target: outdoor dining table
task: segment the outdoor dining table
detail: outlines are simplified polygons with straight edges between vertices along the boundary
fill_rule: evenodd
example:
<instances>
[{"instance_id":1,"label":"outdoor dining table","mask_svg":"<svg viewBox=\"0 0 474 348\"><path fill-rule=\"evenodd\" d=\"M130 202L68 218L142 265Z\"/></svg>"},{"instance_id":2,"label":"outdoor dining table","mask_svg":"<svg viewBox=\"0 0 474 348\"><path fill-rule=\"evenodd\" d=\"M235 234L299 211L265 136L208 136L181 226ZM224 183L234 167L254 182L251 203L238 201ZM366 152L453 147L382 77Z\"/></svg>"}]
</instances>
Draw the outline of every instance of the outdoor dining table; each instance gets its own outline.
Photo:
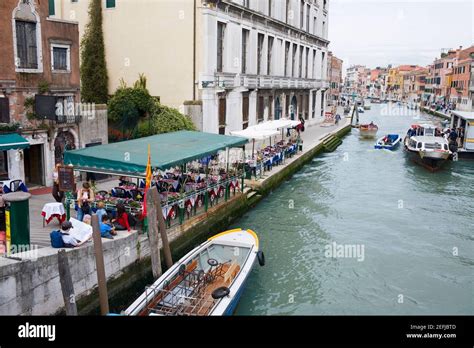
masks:
<instances>
[{"instance_id":1,"label":"outdoor dining table","mask_svg":"<svg viewBox=\"0 0 474 348\"><path fill-rule=\"evenodd\" d=\"M48 203L44 205L41 214L43 217L43 228L45 225L45 221L47 225L48 224L49 224L53 218L57 218L60 224L65 221L66 217L66 213L64 207L65 206L61 203L53 202L55 203Z\"/></svg>"}]
</instances>

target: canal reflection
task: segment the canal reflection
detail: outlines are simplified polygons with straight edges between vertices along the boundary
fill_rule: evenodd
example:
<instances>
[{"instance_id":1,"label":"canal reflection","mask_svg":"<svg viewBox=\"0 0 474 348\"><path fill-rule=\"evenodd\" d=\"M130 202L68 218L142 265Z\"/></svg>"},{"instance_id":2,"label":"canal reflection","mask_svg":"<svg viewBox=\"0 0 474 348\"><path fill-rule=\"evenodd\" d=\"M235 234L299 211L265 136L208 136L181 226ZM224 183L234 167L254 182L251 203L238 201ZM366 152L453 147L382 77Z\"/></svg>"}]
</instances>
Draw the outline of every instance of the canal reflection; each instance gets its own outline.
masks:
<instances>
[{"instance_id":1,"label":"canal reflection","mask_svg":"<svg viewBox=\"0 0 474 348\"><path fill-rule=\"evenodd\" d=\"M336 151L316 158L236 223L234 227L250 228L258 232L267 261L265 268L255 267L236 313L240 315L270 315L375 314L474 314L473 282L474 248L473 230L474 162L451 163L438 173L432 173L408 160L401 147L395 152L373 149L373 141L360 141L357 130L353 130ZM404 137L411 124L432 119L429 115L406 115L402 108L390 108L391 115L383 105L374 105L372 109L361 115L361 122L374 121L379 127L379 135L396 132ZM365 257L327 257L328 248L333 245L363 247Z\"/></svg>"}]
</instances>

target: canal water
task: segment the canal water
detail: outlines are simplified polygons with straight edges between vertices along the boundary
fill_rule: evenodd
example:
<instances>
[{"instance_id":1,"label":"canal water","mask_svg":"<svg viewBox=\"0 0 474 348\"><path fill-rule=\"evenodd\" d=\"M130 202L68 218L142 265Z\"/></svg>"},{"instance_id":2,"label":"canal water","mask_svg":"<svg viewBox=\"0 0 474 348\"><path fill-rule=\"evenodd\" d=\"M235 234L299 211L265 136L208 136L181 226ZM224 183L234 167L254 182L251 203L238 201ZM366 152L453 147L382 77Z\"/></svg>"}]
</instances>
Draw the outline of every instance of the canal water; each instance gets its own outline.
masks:
<instances>
[{"instance_id":1,"label":"canal water","mask_svg":"<svg viewBox=\"0 0 474 348\"><path fill-rule=\"evenodd\" d=\"M432 173L408 160L401 145L397 151L377 150L373 148L374 140L360 140L358 130L354 129L335 152L317 157L232 226L252 229L258 233L266 258L266 267L256 266L249 277L247 286L235 315L264 315L395 314L474 314L474 162L449 163L441 172ZM396 133L404 136L411 124L432 118L395 105L380 104L361 115L361 123L373 121L379 126L379 134Z\"/></svg>"}]
</instances>

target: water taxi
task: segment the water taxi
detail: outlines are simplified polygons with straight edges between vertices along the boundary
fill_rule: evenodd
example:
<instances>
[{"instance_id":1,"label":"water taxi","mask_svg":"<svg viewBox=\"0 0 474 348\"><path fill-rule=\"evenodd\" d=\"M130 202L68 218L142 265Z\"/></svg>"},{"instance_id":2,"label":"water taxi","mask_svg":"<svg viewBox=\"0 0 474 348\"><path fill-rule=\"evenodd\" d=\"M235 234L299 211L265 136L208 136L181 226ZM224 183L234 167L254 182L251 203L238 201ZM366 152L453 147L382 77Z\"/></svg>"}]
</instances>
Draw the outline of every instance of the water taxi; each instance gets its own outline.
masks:
<instances>
[{"instance_id":1,"label":"water taxi","mask_svg":"<svg viewBox=\"0 0 474 348\"><path fill-rule=\"evenodd\" d=\"M421 125L413 125L406 135L404 142L405 150L413 161L432 171L439 170L449 159L452 153L449 149L449 144L444 136L437 135L437 131L435 125L426 124Z\"/></svg>"},{"instance_id":2,"label":"water taxi","mask_svg":"<svg viewBox=\"0 0 474 348\"><path fill-rule=\"evenodd\" d=\"M256 233L251 230L236 229L221 233L211 238L190 252L169 269L132 304L127 309L123 314L133 316L214 316L231 315L234 311L241 296L247 279L256 261L263 267L265 261L263 252L259 250L259 241Z\"/></svg>"}]
</instances>

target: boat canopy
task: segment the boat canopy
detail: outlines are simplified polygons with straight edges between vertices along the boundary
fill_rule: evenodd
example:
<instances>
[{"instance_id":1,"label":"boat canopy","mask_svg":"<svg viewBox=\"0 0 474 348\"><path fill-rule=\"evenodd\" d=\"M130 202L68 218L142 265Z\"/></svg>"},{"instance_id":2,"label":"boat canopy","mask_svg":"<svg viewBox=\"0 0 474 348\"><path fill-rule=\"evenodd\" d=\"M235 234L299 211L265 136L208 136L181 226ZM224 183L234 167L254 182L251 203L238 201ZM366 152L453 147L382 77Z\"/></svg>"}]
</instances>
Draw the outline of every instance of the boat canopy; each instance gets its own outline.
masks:
<instances>
[{"instance_id":1,"label":"boat canopy","mask_svg":"<svg viewBox=\"0 0 474 348\"><path fill-rule=\"evenodd\" d=\"M165 170L177 166L215 154L219 151L227 148L240 147L249 142L247 138L214 134L194 131L181 131L171 133L155 135L138 139L74 150L65 152L64 165L73 165L76 170L117 175L124 175L136 177L144 177L148 160L148 146L150 146L151 158L151 165L153 169Z\"/></svg>"}]
</instances>

